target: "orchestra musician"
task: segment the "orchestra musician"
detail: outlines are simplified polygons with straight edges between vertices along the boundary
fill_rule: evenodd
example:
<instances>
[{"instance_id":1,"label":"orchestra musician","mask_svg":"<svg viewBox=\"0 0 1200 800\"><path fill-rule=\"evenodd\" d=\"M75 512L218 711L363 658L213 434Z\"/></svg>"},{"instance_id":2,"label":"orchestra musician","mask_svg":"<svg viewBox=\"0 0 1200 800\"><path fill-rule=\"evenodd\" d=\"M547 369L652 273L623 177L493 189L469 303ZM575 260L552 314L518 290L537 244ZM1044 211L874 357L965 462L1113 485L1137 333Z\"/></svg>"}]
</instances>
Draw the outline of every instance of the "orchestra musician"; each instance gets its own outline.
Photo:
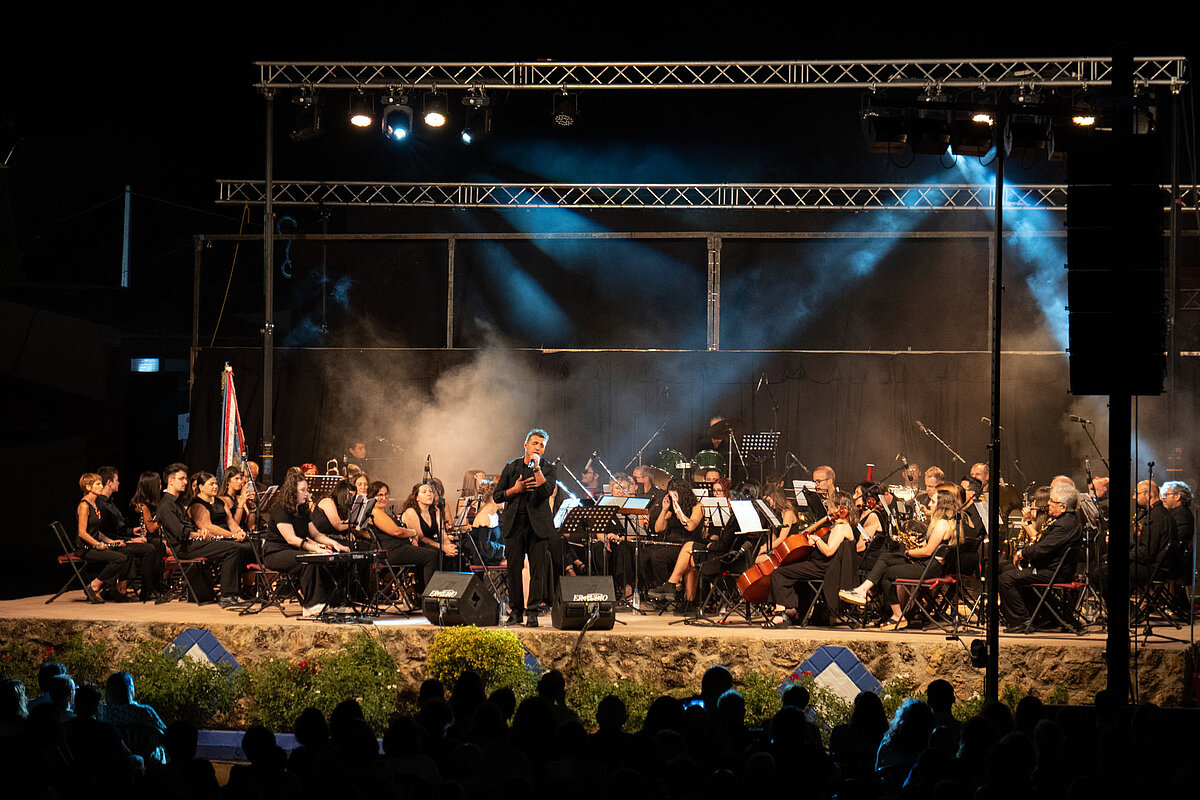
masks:
<instances>
[{"instance_id":1,"label":"orchestra musician","mask_svg":"<svg viewBox=\"0 0 1200 800\"><path fill-rule=\"evenodd\" d=\"M153 471L144 471L139 477L137 487L130 501L130 507L134 517L138 521L148 540L162 542L159 524L156 518L157 510L162 495L162 480L158 473Z\"/></svg>"},{"instance_id":2,"label":"orchestra musician","mask_svg":"<svg viewBox=\"0 0 1200 800\"><path fill-rule=\"evenodd\" d=\"M881 553L866 580L852 590L840 590L838 594L843 601L858 605L866 605L869 591L877 585L891 611L891 617L883 621L882 625L893 625L898 629L906 628L907 622L903 615L898 592L893 581L897 578L917 579L941 577L944 557L940 554L944 545L959 543L955 516L960 507L956 486L948 490L935 490L935 500L924 542L917 547L906 548L900 553L889 552Z\"/></svg>"},{"instance_id":3,"label":"orchestra musician","mask_svg":"<svg viewBox=\"0 0 1200 800\"><path fill-rule=\"evenodd\" d=\"M547 600L548 545L550 537L556 535L550 498L556 487L556 471L553 464L543 464L542 459L549 437L545 430L534 428L527 433L523 446L523 456L506 463L492 492L495 499L504 501L505 506L500 519L500 526L505 545L510 608L506 624L520 624L523 617L527 627L538 627L538 607ZM526 598L522 582L522 570L527 556L530 570L529 592Z\"/></svg>"},{"instance_id":4,"label":"orchestra musician","mask_svg":"<svg viewBox=\"0 0 1200 800\"><path fill-rule=\"evenodd\" d=\"M881 552L898 550L900 546L891 536L892 521L883 504L880 486L870 482L863 482L856 486L852 495L857 511L857 519L861 533L856 544L856 549L861 555L859 569L868 575Z\"/></svg>"},{"instance_id":5,"label":"orchestra musician","mask_svg":"<svg viewBox=\"0 0 1200 800\"><path fill-rule=\"evenodd\" d=\"M127 526L125 516L112 500L112 496L119 488L119 472L114 466L99 467L98 473L103 483L102 491L95 499L101 514L100 532L107 541L121 541L131 561L131 568L136 571L140 579L139 599L143 602L157 599L166 588L161 584L164 568L164 549L160 540L150 542L142 528L136 527L132 532Z\"/></svg>"},{"instance_id":6,"label":"orchestra musician","mask_svg":"<svg viewBox=\"0 0 1200 800\"><path fill-rule=\"evenodd\" d=\"M1177 545L1171 563L1167 565L1167 576L1173 578L1190 577L1193 566L1193 551L1195 531L1195 517L1191 506L1192 500L1192 491L1189 485L1182 481L1173 480L1164 482L1161 491L1162 506L1167 510L1175 525L1175 541Z\"/></svg>"},{"instance_id":7,"label":"orchestra musician","mask_svg":"<svg viewBox=\"0 0 1200 800\"><path fill-rule=\"evenodd\" d=\"M311 515L312 523L323 536L348 546L353 544L349 521L353 491L350 483L346 480L342 480L337 483L329 494L319 500Z\"/></svg>"},{"instance_id":8,"label":"orchestra musician","mask_svg":"<svg viewBox=\"0 0 1200 800\"><path fill-rule=\"evenodd\" d=\"M420 547L429 549L454 558L458 553L457 547L446 532L443 501L439 503L440 498L437 485L430 481L425 481L414 486L410 494L401 505L401 526L419 532L413 543Z\"/></svg>"},{"instance_id":9,"label":"orchestra musician","mask_svg":"<svg viewBox=\"0 0 1200 800\"><path fill-rule=\"evenodd\" d=\"M672 572L665 583L647 592L647 596L656 599L676 599L681 582L692 581L691 596L695 597L699 578L693 555L697 540L691 539L683 544L676 559ZM704 537L709 543L706 550L709 558L701 564L715 561L712 557L726 554L731 547L732 539L724 536L731 519L718 526L718 530L706 524ZM730 485L729 479L719 478L713 482L713 497L728 497ZM730 535L738 530L735 521L733 527L729 531ZM757 484L754 495L757 496Z\"/></svg>"},{"instance_id":10,"label":"orchestra musician","mask_svg":"<svg viewBox=\"0 0 1200 800\"><path fill-rule=\"evenodd\" d=\"M810 536L808 541L816 547L808 557L792 563L780 566L770 573L771 596L777 606L782 607L782 614L775 619L776 625L799 625L801 621L798 587L802 581L819 580L823 578L833 556L845 541L853 548L857 535L856 528L859 522L856 506L851 496L835 490L829 496L826 507L832 524L824 536Z\"/></svg>"},{"instance_id":11,"label":"orchestra musician","mask_svg":"<svg viewBox=\"0 0 1200 800\"><path fill-rule=\"evenodd\" d=\"M1035 541L1015 551L1011 563L1004 562L997 580L997 588L1001 603L1002 613L1007 624L1006 633L1028 632L1031 622L1024 594L1028 585L1048 582L1056 565L1066 551L1082 543L1082 526L1075 512L1078 502L1078 492L1074 487L1062 483L1048 489L1047 512L1048 522Z\"/></svg>"},{"instance_id":12,"label":"orchestra musician","mask_svg":"<svg viewBox=\"0 0 1200 800\"><path fill-rule=\"evenodd\" d=\"M367 494L376 498L376 503L372 510L370 523L380 547L387 552L388 561L393 565L411 565L419 567L422 592L437 569L438 552L435 548L417 546L421 533L419 529L400 525L387 513L386 508L390 495L390 487L380 480L370 484Z\"/></svg>"},{"instance_id":13,"label":"orchestra musician","mask_svg":"<svg viewBox=\"0 0 1200 800\"><path fill-rule=\"evenodd\" d=\"M1129 547L1129 583L1131 589L1146 585L1159 568L1167 554L1169 546L1176 536L1175 523L1162 501L1160 489L1156 483L1147 480L1137 483L1135 499L1138 510ZM1101 589L1102 596L1106 596L1108 574L1107 560L1092 569L1088 575Z\"/></svg>"},{"instance_id":14,"label":"orchestra musician","mask_svg":"<svg viewBox=\"0 0 1200 800\"><path fill-rule=\"evenodd\" d=\"M254 526L252 516L255 500L252 482L247 480L247 476L239 467L231 465L225 469L217 493L217 497L225 507L227 514L237 525L246 530L253 530Z\"/></svg>"},{"instance_id":15,"label":"orchestra musician","mask_svg":"<svg viewBox=\"0 0 1200 800\"><path fill-rule=\"evenodd\" d=\"M123 602L131 599L127 593L127 579L132 569L131 554L125 550L121 541L109 539L100 530L101 515L96 503L103 487L103 482L97 473L86 473L79 478L79 486L83 495L77 507L77 520L75 544L75 554L88 563L101 566L100 574L91 581L86 593L92 602L110 601Z\"/></svg>"},{"instance_id":16,"label":"orchestra musician","mask_svg":"<svg viewBox=\"0 0 1200 800\"><path fill-rule=\"evenodd\" d=\"M181 559L202 558L217 564L220 570L220 604L222 608L229 608L236 605L241 573L253 557L253 551L244 532L219 531L218 538L213 538L201 532L189 511L189 505L183 501L188 485L188 469L183 463L173 463L164 470L166 485L158 510L158 517L166 542L176 557ZM199 600L205 600L201 592L211 597L211 589L192 583ZM205 508L211 529L211 513Z\"/></svg>"},{"instance_id":17,"label":"orchestra musician","mask_svg":"<svg viewBox=\"0 0 1200 800\"><path fill-rule=\"evenodd\" d=\"M643 576L649 585L657 587L657 594L668 591L667 577L669 578L684 543L694 538L704 519L704 511L689 483L673 477L669 482L667 491L657 508L651 508L651 513L655 520L654 529L659 541L679 545L679 548L662 545L646 547L641 554L641 567ZM686 603L695 602L695 585L694 581L687 587L691 594L686 596Z\"/></svg>"},{"instance_id":18,"label":"orchestra musician","mask_svg":"<svg viewBox=\"0 0 1200 800\"><path fill-rule=\"evenodd\" d=\"M499 523L500 506L494 499L493 494L495 482L488 479L481 471L477 486L477 495L474 514L471 518L471 529L469 534L473 537L478 555L486 566L503 564L505 554L503 542L500 536Z\"/></svg>"},{"instance_id":19,"label":"orchestra musician","mask_svg":"<svg viewBox=\"0 0 1200 800\"><path fill-rule=\"evenodd\" d=\"M324 534L313 524L309 511L309 494L307 482L303 476L288 475L266 511L268 523L263 542L263 564L273 570L297 577L302 601L302 616L307 617L315 616L325 611L327 599L320 565L301 563L297 557L304 553L321 553L348 552L350 548Z\"/></svg>"}]
</instances>

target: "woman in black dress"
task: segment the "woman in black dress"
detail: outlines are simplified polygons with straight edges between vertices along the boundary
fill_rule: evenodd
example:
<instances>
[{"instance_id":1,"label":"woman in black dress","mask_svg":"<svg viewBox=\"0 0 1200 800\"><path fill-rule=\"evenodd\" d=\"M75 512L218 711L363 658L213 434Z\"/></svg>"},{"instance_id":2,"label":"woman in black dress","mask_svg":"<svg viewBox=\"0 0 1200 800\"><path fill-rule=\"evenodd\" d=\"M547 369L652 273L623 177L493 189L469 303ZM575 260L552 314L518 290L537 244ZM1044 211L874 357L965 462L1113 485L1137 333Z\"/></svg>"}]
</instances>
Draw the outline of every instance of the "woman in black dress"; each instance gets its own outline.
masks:
<instances>
[{"instance_id":1,"label":"woman in black dress","mask_svg":"<svg viewBox=\"0 0 1200 800\"><path fill-rule=\"evenodd\" d=\"M303 617L315 616L325 610L327 599L319 565L299 563L298 556L304 553L348 552L349 548L321 533L311 521L309 511L309 495L307 482L302 475L288 475L267 511L267 528L263 542L263 562L268 568L297 577L302 599Z\"/></svg>"},{"instance_id":2,"label":"woman in black dress","mask_svg":"<svg viewBox=\"0 0 1200 800\"><path fill-rule=\"evenodd\" d=\"M438 559L438 552L435 548L418 546L418 542L421 532L417 527L402 526L386 512L386 506L390 496L390 489L386 483L378 481L371 484L367 494L376 498L376 503L372 511L371 524L379 546L387 552L388 561L393 565L413 565L419 568L422 592L436 570Z\"/></svg>"},{"instance_id":3,"label":"woman in black dress","mask_svg":"<svg viewBox=\"0 0 1200 800\"><path fill-rule=\"evenodd\" d=\"M131 555L120 541L110 539L100 532L100 513L97 507L97 498L103 488L101 478L96 473L86 473L79 479L79 486L83 495L77 507L77 520L75 546L75 554L89 564L102 567L99 575L93 579L87 589L88 599L94 602L104 600L123 602L132 599L127 593L127 580L132 568Z\"/></svg>"},{"instance_id":4,"label":"woman in black dress","mask_svg":"<svg viewBox=\"0 0 1200 800\"><path fill-rule=\"evenodd\" d=\"M312 520L318 531L331 539L348 546L353 546L353 535L348 521L354 490L349 481L343 480L338 482L330 493L319 500L312 514Z\"/></svg>"},{"instance_id":5,"label":"woman in black dress","mask_svg":"<svg viewBox=\"0 0 1200 800\"><path fill-rule=\"evenodd\" d=\"M253 484L242 470L235 466L228 466L224 472L217 493L217 498L224 506L227 514L241 529L250 530L254 529L251 517L254 504Z\"/></svg>"},{"instance_id":6,"label":"woman in black dress","mask_svg":"<svg viewBox=\"0 0 1200 800\"><path fill-rule=\"evenodd\" d=\"M188 507L189 514L195 523L202 538L230 538L243 540L246 534L236 520L229 513L226 505L217 498L219 486L215 476L201 470L193 475L190 482L191 489Z\"/></svg>"},{"instance_id":7,"label":"woman in black dress","mask_svg":"<svg viewBox=\"0 0 1200 800\"><path fill-rule=\"evenodd\" d=\"M443 507L437 485L432 482L423 482L414 486L411 493L401 506L401 525L407 529L420 531L414 542L418 546L440 551L439 560L441 556L452 557L457 556L457 547L447 536Z\"/></svg>"}]
</instances>

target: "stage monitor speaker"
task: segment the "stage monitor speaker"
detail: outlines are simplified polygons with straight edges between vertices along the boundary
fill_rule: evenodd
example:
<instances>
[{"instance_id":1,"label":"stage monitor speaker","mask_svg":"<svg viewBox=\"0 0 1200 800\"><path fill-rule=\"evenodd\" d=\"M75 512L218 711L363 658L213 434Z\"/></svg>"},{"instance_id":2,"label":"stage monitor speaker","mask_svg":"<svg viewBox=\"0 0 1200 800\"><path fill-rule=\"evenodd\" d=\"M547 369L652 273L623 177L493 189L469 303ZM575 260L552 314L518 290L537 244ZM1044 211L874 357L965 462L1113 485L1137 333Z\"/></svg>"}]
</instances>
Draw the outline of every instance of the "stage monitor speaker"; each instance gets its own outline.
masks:
<instances>
[{"instance_id":1,"label":"stage monitor speaker","mask_svg":"<svg viewBox=\"0 0 1200 800\"><path fill-rule=\"evenodd\" d=\"M429 581L422 598L422 613L432 624L450 626L461 625L496 626L499 622L499 606L494 596L476 573L436 572Z\"/></svg>"},{"instance_id":2,"label":"stage monitor speaker","mask_svg":"<svg viewBox=\"0 0 1200 800\"><path fill-rule=\"evenodd\" d=\"M611 630L615 623L616 594L612 576L564 576L559 579L559 587L554 597L551 616L553 627L559 630L580 630L593 615L597 615L596 621L590 626L590 630Z\"/></svg>"}]
</instances>

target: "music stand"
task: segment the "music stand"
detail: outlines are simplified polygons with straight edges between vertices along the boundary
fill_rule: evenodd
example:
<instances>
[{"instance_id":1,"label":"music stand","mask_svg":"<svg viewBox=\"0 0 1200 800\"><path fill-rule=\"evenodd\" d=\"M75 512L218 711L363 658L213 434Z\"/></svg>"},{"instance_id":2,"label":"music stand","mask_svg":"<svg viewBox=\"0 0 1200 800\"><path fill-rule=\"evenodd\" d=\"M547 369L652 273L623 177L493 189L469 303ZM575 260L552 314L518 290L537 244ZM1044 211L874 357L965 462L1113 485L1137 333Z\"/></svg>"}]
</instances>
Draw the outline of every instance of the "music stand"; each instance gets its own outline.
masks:
<instances>
[{"instance_id":1,"label":"music stand","mask_svg":"<svg viewBox=\"0 0 1200 800\"><path fill-rule=\"evenodd\" d=\"M588 575L596 575L592 562L592 533L601 535L609 529L615 516L621 507L620 503L588 506L577 506L568 512L559 529L560 535L572 536L578 532L582 532L587 552Z\"/></svg>"},{"instance_id":2,"label":"music stand","mask_svg":"<svg viewBox=\"0 0 1200 800\"><path fill-rule=\"evenodd\" d=\"M316 502L325 497L330 495L339 482L346 479L337 474L327 474L325 475L313 475L305 476L304 479L307 482L311 499Z\"/></svg>"},{"instance_id":3,"label":"music stand","mask_svg":"<svg viewBox=\"0 0 1200 800\"><path fill-rule=\"evenodd\" d=\"M782 432L774 431L742 435L741 443L742 451L753 460L758 462L760 474L759 481L763 482L764 465L766 460L770 459L774 461L777 457L777 452Z\"/></svg>"}]
</instances>

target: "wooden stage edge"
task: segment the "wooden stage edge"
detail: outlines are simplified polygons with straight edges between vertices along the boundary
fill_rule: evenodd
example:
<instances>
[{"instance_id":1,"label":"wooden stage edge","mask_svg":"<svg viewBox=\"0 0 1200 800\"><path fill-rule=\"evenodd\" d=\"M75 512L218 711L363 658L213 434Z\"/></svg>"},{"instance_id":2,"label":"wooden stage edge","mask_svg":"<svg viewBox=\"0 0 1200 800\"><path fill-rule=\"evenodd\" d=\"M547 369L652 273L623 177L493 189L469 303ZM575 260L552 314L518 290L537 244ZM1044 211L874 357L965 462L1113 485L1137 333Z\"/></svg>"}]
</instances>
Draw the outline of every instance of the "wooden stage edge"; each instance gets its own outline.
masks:
<instances>
[{"instance_id":1,"label":"wooden stage edge","mask_svg":"<svg viewBox=\"0 0 1200 800\"><path fill-rule=\"evenodd\" d=\"M613 631L587 631L577 651L579 632L553 630L547 614L538 629L510 628L543 666L566 669L587 668L617 677L670 687L698 686L703 671L714 664L726 664L737 676L750 669L778 673L781 680L824 644L847 647L882 681L901 673L910 675L921 686L938 677L952 681L960 698L983 690L984 671L970 666L967 651L972 640L984 638L983 629L964 628L956 641L937 629L892 631L840 628L765 629L758 625L709 626L673 624L679 617L619 613ZM242 664L251 665L273 656L303 659L344 642L364 631L378 636L414 684L421 680L428 647L439 629L420 616L382 616L367 624L335 624L300 618L298 605L289 604L287 618L274 608L244 616L213 604L201 606L176 602L161 605L134 603L90 605L77 590L48 605L46 596L0 601L0 646L14 641L57 646L79 632L87 639L106 639L119 659L138 643L149 640L167 643L189 628L208 629ZM1087 703L1105 684L1104 633L1098 629L1083 636L1048 632L1017 636L1001 636L1000 683L1045 697L1057 689L1066 691L1071 702ZM1191 667L1189 630L1160 626L1144 645L1139 637L1130 669L1140 699L1167 705L1181 704Z\"/></svg>"}]
</instances>

